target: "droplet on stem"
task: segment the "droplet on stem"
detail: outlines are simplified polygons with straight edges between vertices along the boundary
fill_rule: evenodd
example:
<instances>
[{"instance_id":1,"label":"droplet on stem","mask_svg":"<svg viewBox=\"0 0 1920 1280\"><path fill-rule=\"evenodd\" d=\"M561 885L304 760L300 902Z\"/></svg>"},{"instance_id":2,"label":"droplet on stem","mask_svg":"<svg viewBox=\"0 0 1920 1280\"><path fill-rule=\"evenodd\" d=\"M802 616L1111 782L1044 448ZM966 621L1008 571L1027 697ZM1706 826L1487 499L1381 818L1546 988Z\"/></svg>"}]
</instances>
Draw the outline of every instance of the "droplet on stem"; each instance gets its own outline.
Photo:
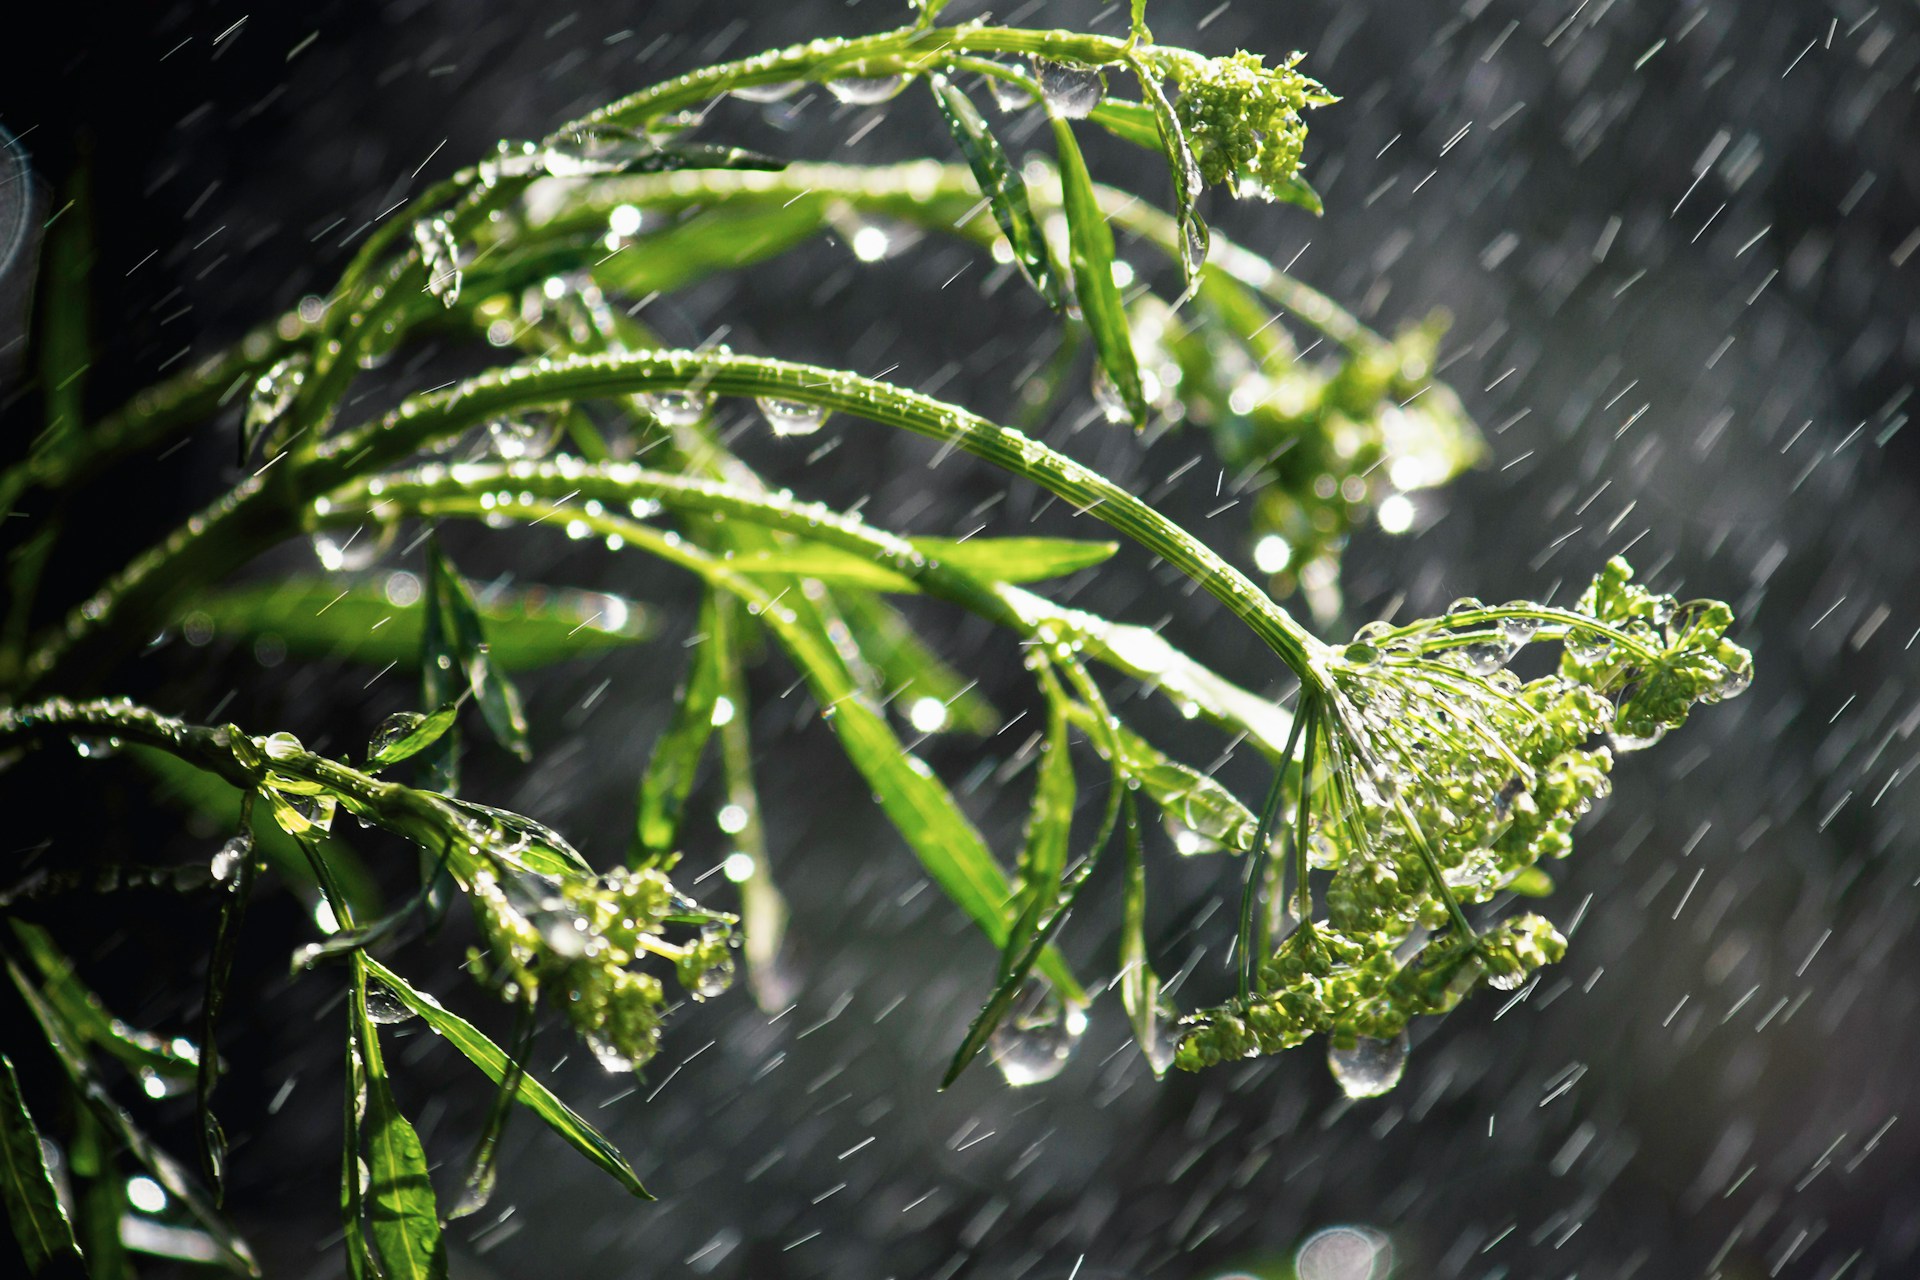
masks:
<instances>
[{"instance_id":1,"label":"droplet on stem","mask_svg":"<svg viewBox=\"0 0 1920 1280\"><path fill-rule=\"evenodd\" d=\"M1063 1070L1086 1028L1086 1015L1079 1006L1069 1006L1044 979L1030 978L1016 995L1008 1013L989 1039L989 1048L1000 1071L1009 1084L1020 1088L1056 1078Z\"/></svg>"},{"instance_id":2,"label":"droplet on stem","mask_svg":"<svg viewBox=\"0 0 1920 1280\"><path fill-rule=\"evenodd\" d=\"M1059 116L1070 119L1084 119L1090 115L1104 95L1104 82L1098 68L1075 64L1036 59L1034 65L1042 93L1051 109Z\"/></svg>"}]
</instances>

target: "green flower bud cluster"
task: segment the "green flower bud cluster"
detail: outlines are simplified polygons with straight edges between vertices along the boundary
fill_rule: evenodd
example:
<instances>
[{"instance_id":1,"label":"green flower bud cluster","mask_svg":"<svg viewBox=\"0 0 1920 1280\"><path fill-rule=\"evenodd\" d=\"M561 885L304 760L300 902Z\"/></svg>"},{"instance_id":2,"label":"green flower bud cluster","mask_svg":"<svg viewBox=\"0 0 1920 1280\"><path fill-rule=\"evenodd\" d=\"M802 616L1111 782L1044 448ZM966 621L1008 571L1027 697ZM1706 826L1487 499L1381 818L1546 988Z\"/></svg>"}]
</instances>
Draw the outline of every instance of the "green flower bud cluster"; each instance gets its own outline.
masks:
<instances>
[{"instance_id":1,"label":"green flower bud cluster","mask_svg":"<svg viewBox=\"0 0 1920 1280\"><path fill-rule=\"evenodd\" d=\"M1414 1017L1449 1011L1483 980L1511 989L1538 967L1558 960L1564 953L1564 940L1547 920L1524 914L1473 940L1451 932L1436 937L1403 961L1398 959L1391 938L1349 934L1321 925L1306 925L1289 936L1261 971L1259 994L1186 1018L1174 1065L1190 1070L1291 1049L1316 1034L1326 1035L1336 1046L1349 1047L1361 1039L1388 1040L1400 1034Z\"/></svg>"},{"instance_id":2,"label":"green flower bud cluster","mask_svg":"<svg viewBox=\"0 0 1920 1280\"><path fill-rule=\"evenodd\" d=\"M732 977L730 917L697 911L690 918L686 901L657 869L620 869L603 876L546 877L494 859L470 878L469 895L487 947L469 954L473 970L490 974L506 999L531 1004L545 991L608 1070L633 1070L654 1056L668 997L660 979L631 967L649 955L671 959L681 985L701 1000L724 990ZM694 941L677 945L664 937L668 924L700 917L708 922Z\"/></svg>"},{"instance_id":3,"label":"green flower bud cluster","mask_svg":"<svg viewBox=\"0 0 1920 1280\"><path fill-rule=\"evenodd\" d=\"M1295 69L1304 55L1294 53L1281 68L1265 68L1261 56L1241 51L1228 57L1175 63L1172 69L1180 91L1174 110L1206 184L1234 183L1237 193L1258 194L1269 200L1281 198L1297 183L1306 130L1301 111L1333 101L1320 85Z\"/></svg>"},{"instance_id":4,"label":"green flower bud cluster","mask_svg":"<svg viewBox=\"0 0 1920 1280\"><path fill-rule=\"evenodd\" d=\"M1607 565L1572 612L1521 602L1490 608L1475 600L1457 601L1444 617L1397 628L1375 623L1323 662L1328 691L1308 695L1309 759L1301 865L1328 872L1325 921L1303 923L1260 970L1249 998L1195 1018L1180 1061L1193 1066L1284 1048L1322 1032L1340 1043L1393 1037L1417 1013L1444 1011L1481 980L1509 990L1564 952L1564 941L1543 918L1525 915L1477 936L1462 909L1511 891L1539 892L1538 861L1569 856L1574 825L1608 792L1613 753L1645 747L1685 719L1693 704L1735 696L1751 682L1751 655L1724 637L1732 615L1719 601L1676 604L1633 583L1631 567L1618 558ZM1560 640L1564 652L1557 672L1525 682L1506 668L1527 643ZM1439 935L1404 964L1396 959L1425 930Z\"/></svg>"}]
</instances>

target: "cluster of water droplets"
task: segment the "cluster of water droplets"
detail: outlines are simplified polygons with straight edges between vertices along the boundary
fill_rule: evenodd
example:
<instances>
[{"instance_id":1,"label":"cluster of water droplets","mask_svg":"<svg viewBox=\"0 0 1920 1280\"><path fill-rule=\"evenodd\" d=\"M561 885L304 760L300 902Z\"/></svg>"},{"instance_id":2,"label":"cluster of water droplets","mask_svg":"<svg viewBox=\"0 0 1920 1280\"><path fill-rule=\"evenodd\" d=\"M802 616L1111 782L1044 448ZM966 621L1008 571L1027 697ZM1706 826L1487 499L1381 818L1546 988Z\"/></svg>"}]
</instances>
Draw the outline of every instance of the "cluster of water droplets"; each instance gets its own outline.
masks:
<instances>
[{"instance_id":1,"label":"cluster of water droplets","mask_svg":"<svg viewBox=\"0 0 1920 1280\"><path fill-rule=\"evenodd\" d=\"M462 280L459 248L449 224L441 217L428 217L417 220L412 227L412 236L426 274L425 291L450 309L457 304L460 295Z\"/></svg>"}]
</instances>

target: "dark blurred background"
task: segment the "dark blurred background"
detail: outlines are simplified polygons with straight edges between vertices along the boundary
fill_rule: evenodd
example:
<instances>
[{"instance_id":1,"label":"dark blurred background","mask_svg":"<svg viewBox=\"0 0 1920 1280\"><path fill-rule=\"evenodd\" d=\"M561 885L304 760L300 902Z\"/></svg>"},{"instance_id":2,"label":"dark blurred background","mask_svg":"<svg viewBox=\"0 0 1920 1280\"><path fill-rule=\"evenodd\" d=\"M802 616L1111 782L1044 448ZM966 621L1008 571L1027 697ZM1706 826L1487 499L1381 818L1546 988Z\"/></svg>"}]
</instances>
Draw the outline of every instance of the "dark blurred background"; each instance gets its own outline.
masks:
<instances>
[{"instance_id":1,"label":"dark blurred background","mask_svg":"<svg viewBox=\"0 0 1920 1280\"><path fill-rule=\"evenodd\" d=\"M548 1035L539 1064L634 1156L661 1203L638 1206L542 1132L514 1127L496 1204L452 1233L466 1275L1183 1277L1288 1253L1316 1228L1354 1222L1388 1232L1406 1277L1900 1277L1920 1273L1920 979L1920 854L1914 844L1920 562L1910 395L1920 357L1920 14L1912 4L1155 0L1155 35L1208 51L1296 49L1345 101L1314 116L1306 163L1328 215L1212 201L1217 225L1386 328L1448 307L1447 373L1490 438L1490 464L1422 504L1412 536L1361 535L1346 557L1348 618L1568 590L1623 548L1666 589L1734 600L1761 675L1750 694L1616 770L1618 795L1589 825L1550 909L1574 933L1570 956L1521 1002L1490 993L1417 1032L1405 1082L1382 1101L1345 1101L1313 1045L1272 1061L1153 1083L1110 996L1062 1078L1019 1091L980 1068L944 1095L934 1085L990 975L990 952L928 887L777 661L753 674L774 867L793 904L793 1010L770 1018L742 992L681 1014L644 1079L610 1079ZM93 186L94 412L328 286L370 220L487 149L682 69L817 35L877 30L902 18L899 2L319 3L92 3L9 13L0 38L0 116L37 171L44 220L82 160ZM965 258L934 245L855 274L843 245L825 243L650 312L673 341L697 342L725 323L734 348L874 368L990 413L1005 412L1047 321L1026 299L943 286ZM312 925L283 897L254 915L228 1036L235 1212L279 1275L332 1275L339 1105L337 974L285 980L285 953ZM603 860L622 848L634 781L676 678L691 592L648 567L538 539L462 543L466 571L614 588L661 602L665 634L651 647L529 677L540 758L529 770L475 748L469 794L553 821ZM410 679L171 644L156 647L115 684L189 718L220 716L345 751L413 695ZM1023 531L1038 502L993 474L858 423L830 422L822 457L755 456L785 481L911 532ZM130 765L41 758L1 782L13 863L206 859L222 836L149 804ZM189 1031L208 910L161 900L56 922L124 1016ZM233 478L231 421L110 489L54 581L62 605ZM868 161L947 151L936 116L912 94L882 108L727 106L706 131L798 157ZM1148 623L1253 688L1281 687L1236 625L1132 556L1075 601ZM1155 964L1219 985L1229 867L1156 849ZM417 1030L397 1050L399 1089L450 1177L488 1098L464 1062ZM1121 433L1072 436L1076 454L1146 491L1206 444L1178 433L1145 449ZM1009 711L1024 704L1012 646L934 609L917 615ZM1167 496L1168 509L1245 564L1245 523L1216 505L1207 461ZM1026 781L970 788L968 804L1000 849L1016 840ZM1000 21L1122 28L1125 6L1043 2L1000 11ZM1 346L3 448L23 452L38 408ZM1136 153L1096 148L1095 173L1163 200L1165 177ZM954 781L1019 744L952 740L926 750ZM456 941L403 952L398 967L455 994ZM1067 944L1089 974L1111 963L1105 906ZM723 837L701 824L689 842L688 877L716 866ZM1175 723L1162 727L1201 765L1221 744ZM23 297L27 255L0 277L0 301ZM1084 402L1048 427L1066 441ZM159 1119L186 1134L183 1101Z\"/></svg>"}]
</instances>

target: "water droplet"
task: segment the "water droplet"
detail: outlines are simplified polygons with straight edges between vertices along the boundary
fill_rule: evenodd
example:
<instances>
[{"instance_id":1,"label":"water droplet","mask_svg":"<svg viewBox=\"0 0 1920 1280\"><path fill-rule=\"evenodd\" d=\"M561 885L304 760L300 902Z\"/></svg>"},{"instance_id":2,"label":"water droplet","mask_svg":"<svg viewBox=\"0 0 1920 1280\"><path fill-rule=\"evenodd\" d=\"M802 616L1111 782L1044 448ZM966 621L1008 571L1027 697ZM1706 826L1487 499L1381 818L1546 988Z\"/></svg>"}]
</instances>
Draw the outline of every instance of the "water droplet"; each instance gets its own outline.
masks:
<instances>
[{"instance_id":1,"label":"water droplet","mask_svg":"<svg viewBox=\"0 0 1920 1280\"><path fill-rule=\"evenodd\" d=\"M1268 534L1258 539L1252 551L1256 568L1261 572L1272 575L1284 572L1292 560L1292 548L1285 538L1276 534Z\"/></svg>"},{"instance_id":2,"label":"water droplet","mask_svg":"<svg viewBox=\"0 0 1920 1280\"><path fill-rule=\"evenodd\" d=\"M1163 1077L1173 1064L1180 1037L1176 1015L1163 1006L1156 1006L1146 1038L1141 1047L1155 1078Z\"/></svg>"},{"instance_id":3,"label":"water droplet","mask_svg":"<svg viewBox=\"0 0 1920 1280\"><path fill-rule=\"evenodd\" d=\"M412 712L396 712L384 719L369 740L367 754L369 760L376 758L379 754L414 732L426 719L423 714Z\"/></svg>"},{"instance_id":4,"label":"water droplet","mask_svg":"<svg viewBox=\"0 0 1920 1280\"><path fill-rule=\"evenodd\" d=\"M1448 657L1451 662L1468 673L1480 676L1489 676L1503 669L1517 651L1518 646L1508 644L1503 635L1502 639L1468 644L1449 651Z\"/></svg>"},{"instance_id":5,"label":"water droplet","mask_svg":"<svg viewBox=\"0 0 1920 1280\"><path fill-rule=\"evenodd\" d=\"M619 173L635 168L658 154L658 148L649 138L619 130L595 130L579 131L563 140L549 143L539 159L549 174L556 177L586 177Z\"/></svg>"},{"instance_id":6,"label":"water droplet","mask_svg":"<svg viewBox=\"0 0 1920 1280\"><path fill-rule=\"evenodd\" d=\"M936 697L921 697L912 703L908 712L908 721L916 731L923 733L937 733L948 725L950 718L949 710L945 702Z\"/></svg>"},{"instance_id":7,"label":"water droplet","mask_svg":"<svg viewBox=\"0 0 1920 1280\"><path fill-rule=\"evenodd\" d=\"M643 407L658 420L667 426L690 426L699 422L708 413L713 398L705 393L688 390L669 390L640 396Z\"/></svg>"},{"instance_id":8,"label":"water droplet","mask_svg":"<svg viewBox=\"0 0 1920 1280\"><path fill-rule=\"evenodd\" d=\"M1612 729L1607 734L1609 744L1616 753L1626 753L1645 749L1654 746L1666 736L1668 728L1665 724L1653 726L1649 733L1642 737Z\"/></svg>"},{"instance_id":9,"label":"water droplet","mask_svg":"<svg viewBox=\"0 0 1920 1280\"><path fill-rule=\"evenodd\" d=\"M1099 69L1082 65L1035 59L1035 73L1046 101L1057 115L1070 119L1084 119L1090 115L1104 95L1104 83Z\"/></svg>"},{"instance_id":10,"label":"water droplet","mask_svg":"<svg viewBox=\"0 0 1920 1280\"><path fill-rule=\"evenodd\" d=\"M1461 597L1453 601L1446 610L1447 618L1452 619L1457 616L1479 611L1485 608L1484 602L1474 597Z\"/></svg>"},{"instance_id":11,"label":"water droplet","mask_svg":"<svg viewBox=\"0 0 1920 1280\"><path fill-rule=\"evenodd\" d=\"M997 106L1003 112L1012 112L1032 106L1034 100L1033 96L1021 83L996 76L989 76L988 83L991 95Z\"/></svg>"},{"instance_id":12,"label":"water droplet","mask_svg":"<svg viewBox=\"0 0 1920 1280\"><path fill-rule=\"evenodd\" d=\"M1369 667L1378 663L1381 656L1379 649L1370 644L1358 642L1348 645L1342 652L1342 659L1350 665L1360 667Z\"/></svg>"},{"instance_id":13,"label":"water droplet","mask_svg":"<svg viewBox=\"0 0 1920 1280\"><path fill-rule=\"evenodd\" d=\"M1613 649L1613 641L1604 634L1582 627L1577 627L1568 631L1563 642L1566 652L1578 662L1591 665L1606 661Z\"/></svg>"},{"instance_id":14,"label":"water droplet","mask_svg":"<svg viewBox=\"0 0 1920 1280\"><path fill-rule=\"evenodd\" d=\"M244 420L244 437L249 447L286 414L305 380L307 359L303 356L292 356L277 362L256 380L250 394Z\"/></svg>"},{"instance_id":15,"label":"water droplet","mask_svg":"<svg viewBox=\"0 0 1920 1280\"><path fill-rule=\"evenodd\" d=\"M907 79L903 74L877 77L846 77L827 81L826 88L840 102L856 105L871 105L885 102L898 95L906 87Z\"/></svg>"},{"instance_id":16,"label":"water droplet","mask_svg":"<svg viewBox=\"0 0 1920 1280\"><path fill-rule=\"evenodd\" d=\"M1751 666L1742 669L1726 668L1723 675L1705 694L1707 701L1718 702L1738 697L1750 687L1753 677Z\"/></svg>"},{"instance_id":17,"label":"water droplet","mask_svg":"<svg viewBox=\"0 0 1920 1280\"><path fill-rule=\"evenodd\" d=\"M742 883L752 878L756 870L756 864L753 856L743 851L733 851L723 860L721 869L724 876L731 882Z\"/></svg>"},{"instance_id":18,"label":"water droplet","mask_svg":"<svg viewBox=\"0 0 1920 1280\"><path fill-rule=\"evenodd\" d=\"M782 101L790 97L802 88L802 81L778 81L738 86L731 90L732 95L746 101L756 103L770 103Z\"/></svg>"},{"instance_id":19,"label":"water droplet","mask_svg":"<svg viewBox=\"0 0 1920 1280\"><path fill-rule=\"evenodd\" d=\"M391 1025L403 1023L418 1016L415 1010L404 1003L386 987L378 983L369 983L367 991L367 1011L369 1020L379 1025Z\"/></svg>"},{"instance_id":20,"label":"water droplet","mask_svg":"<svg viewBox=\"0 0 1920 1280\"><path fill-rule=\"evenodd\" d=\"M1514 991L1526 984L1532 974L1522 968L1511 971L1487 971L1486 980L1489 987L1503 991Z\"/></svg>"},{"instance_id":21,"label":"water droplet","mask_svg":"<svg viewBox=\"0 0 1920 1280\"><path fill-rule=\"evenodd\" d=\"M585 1036L586 1043L601 1067L610 1074L624 1074L633 1072L637 1065L634 1059L628 1056L610 1042L596 1035L589 1034Z\"/></svg>"},{"instance_id":22,"label":"water droplet","mask_svg":"<svg viewBox=\"0 0 1920 1280\"><path fill-rule=\"evenodd\" d=\"M697 1000L706 1000L722 995L731 988L735 974L735 963L730 956L723 956L699 975L690 993Z\"/></svg>"},{"instance_id":23,"label":"water droplet","mask_svg":"<svg viewBox=\"0 0 1920 1280\"><path fill-rule=\"evenodd\" d=\"M226 883L236 878L243 863L251 856L253 841L250 833L243 832L226 841L211 859L210 873L215 881Z\"/></svg>"},{"instance_id":24,"label":"water droplet","mask_svg":"<svg viewBox=\"0 0 1920 1280\"><path fill-rule=\"evenodd\" d=\"M1132 421L1132 412L1121 392L1102 364L1096 363L1092 377L1092 394L1105 419L1110 423L1123 424Z\"/></svg>"},{"instance_id":25,"label":"water droplet","mask_svg":"<svg viewBox=\"0 0 1920 1280\"><path fill-rule=\"evenodd\" d=\"M1355 1099L1377 1097L1390 1091L1402 1078L1409 1051L1408 1037L1404 1031L1392 1039L1358 1038L1351 1049L1330 1045L1328 1055L1329 1070L1347 1097Z\"/></svg>"},{"instance_id":26,"label":"water droplet","mask_svg":"<svg viewBox=\"0 0 1920 1280\"><path fill-rule=\"evenodd\" d=\"M828 415L826 410L820 406L801 401L768 396L758 397L756 402L775 436L785 438L811 435L820 430Z\"/></svg>"},{"instance_id":27,"label":"water droplet","mask_svg":"<svg viewBox=\"0 0 1920 1280\"><path fill-rule=\"evenodd\" d=\"M1041 1083L1060 1075L1086 1028L1086 1012L1078 1006L1069 1006L1045 980L1030 978L1016 995L1007 1014L989 1039L989 1048L1000 1071L1009 1084L1018 1087Z\"/></svg>"},{"instance_id":28,"label":"water droplet","mask_svg":"<svg viewBox=\"0 0 1920 1280\"><path fill-rule=\"evenodd\" d=\"M1534 618L1504 618L1500 623L1501 629L1507 640L1517 648L1531 642L1541 624ZM1515 601L1503 607L1512 608L1527 607L1524 602Z\"/></svg>"},{"instance_id":29,"label":"water droplet","mask_svg":"<svg viewBox=\"0 0 1920 1280\"><path fill-rule=\"evenodd\" d=\"M414 222L412 234L427 276L426 291L450 309L458 302L462 281L458 248L449 225L441 218L425 218Z\"/></svg>"},{"instance_id":30,"label":"water droplet","mask_svg":"<svg viewBox=\"0 0 1920 1280\"><path fill-rule=\"evenodd\" d=\"M533 412L516 419L495 420L488 425L488 442L491 453L505 461L534 461L546 456L553 448L560 431L557 415L546 412Z\"/></svg>"},{"instance_id":31,"label":"water droplet","mask_svg":"<svg viewBox=\"0 0 1920 1280\"><path fill-rule=\"evenodd\" d=\"M263 750L271 760L282 761L289 760L304 751L303 743L294 735L284 731L274 733L263 741Z\"/></svg>"},{"instance_id":32,"label":"water droplet","mask_svg":"<svg viewBox=\"0 0 1920 1280\"><path fill-rule=\"evenodd\" d=\"M163 1187L155 1180L144 1175L136 1175L126 1181L126 1197L130 1206L143 1214L160 1214L168 1205L168 1196Z\"/></svg>"},{"instance_id":33,"label":"water droplet","mask_svg":"<svg viewBox=\"0 0 1920 1280\"><path fill-rule=\"evenodd\" d=\"M724 834L737 834L745 829L749 821L749 813L745 806L735 803L729 803L721 808L716 815L716 824Z\"/></svg>"},{"instance_id":34,"label":"water droplet","mask_svg":"<svg viewBox=\"0 0 1920 1280\"><path fill-rule=\"evenodd\" d=\"M1326 1228L1315 1233L1304 1242L1296 1254L1295 1272L1300 1280L1384 1280L1393 1270L1393 1252L1387 1239L1382 1233L1366 1228L1345 1225Z\"/></svg>"},{"instance_id":35,"label":"water droplet","mask_svg":"<svg viewBox=\"0 0 1920 1280\"><path fill-rule=\"evenodd\" d=\"M108 758L116 754L120 746L119 740L111 736L77 734L72 736L72 741L77 754L86 759L101 759Z\"/></svg>"},{"instance_id":36,"label":"water droplet","mask_svg":"<svg viewBox=\"0 0 1920 1280\"><path fill-rule=\"evenodd\" d=\"M356 572L370 568L392 544L396 529L391 523L369 526L359 526L349 532L331 529L316 530L310 538L316 558L324 569L330 572Z\"/></svg>"}]
</instances>

